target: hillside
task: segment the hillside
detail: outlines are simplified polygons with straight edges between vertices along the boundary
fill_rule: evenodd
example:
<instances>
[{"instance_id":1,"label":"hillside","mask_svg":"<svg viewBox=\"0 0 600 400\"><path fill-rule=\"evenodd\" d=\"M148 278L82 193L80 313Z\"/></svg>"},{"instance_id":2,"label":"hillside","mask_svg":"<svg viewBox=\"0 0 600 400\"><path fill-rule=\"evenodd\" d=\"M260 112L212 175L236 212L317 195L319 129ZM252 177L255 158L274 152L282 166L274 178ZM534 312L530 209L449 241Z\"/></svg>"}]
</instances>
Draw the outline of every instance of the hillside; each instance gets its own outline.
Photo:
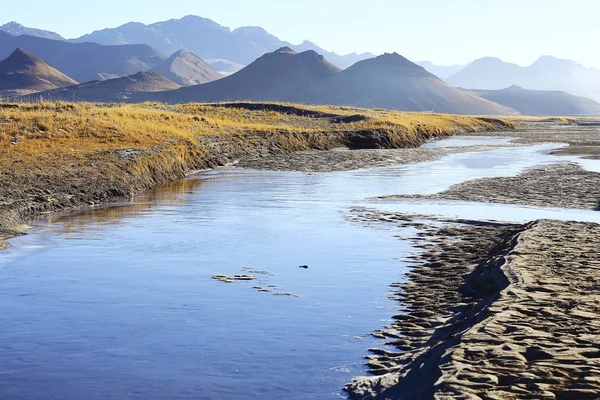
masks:
<instances>
[{"instance_id":1,"label":"hillside","mask_svg":"<svg viewBox=\"0 0 600 400\"><path fill-rule=\"evenodd\" d=\"M176 89L181 87L160 74L151 72L140 72L130 76L101 81L94 81L58 89L37 93L17 99L26 102L43 100L46 101L67 101L107 103L108 102L121 102L126 101L135 94L153 92L158 92Z\"/></svg>"},{"instance_id":2,"label":"hillside","mask_svg":"<svg viewBox=\"0 0 600 400\"><path fill-rule=\"evenodd\" d=\"M0 26L0 31L3 31L14 36L25 35L40 37L48 39L57 40L65 40L62 36L54 32L46 31L44 30L26 27L18 23L13 21Z\"/></svg>"},{"instance_id":3,"label":"hillside","mask_svg":"<svg viewBox=\"0 0 600 400\"><path fill-rule=\"evenodd\" d=\"M223 76L206 62L192 53L180 50L167 59L150 70L151 72L155 72L162 75L168 79L182 86L190 86L214 81L222 78Z\"/></svg>"},{"instance_id":4,"label":"hillside","mask_svg":"<svg viewBox=\"0 0 600 400\"><path fill-rule=\"evenodd\" d=\"M590 99L569 94L564 92L556 91L548 91L528 90L517 86L513 86L502 90L492 91L478 91L479 96L507 107L515 110L524 115L542 116L551 116L556 115L565 116L588 115L600 115L600 103Z\"/></svg>"},{"instance_id":5,"label":"hillside","mask_svg":"<svg viewBox=\"0 0 600 400\"><path fill-rule=\"evenodd\" d=\"M75 80L79 82L83 82L117 76L126 76L141 71L146 71L166 59L164 55L145 45L104 46L94 43L73 43L57 40L53 40L25 35L16 36L0 31L0 59L6 58L17 48L24 49Z\"/></svg>"},{"instance_id":6,"label":"hillside","mask_svg":"<svg viewBox=\"0 0 600 400\"><path fill-rule=\"evenodd\" d=\"M307 41L297 46L281 40L260 27L242 27L234 30L220 25L212 20L191 15L179 19L174 19L147 25L140 23L132 22L118 27L96 31L73 40L77 42L93 42L106 45L139 44L146 44L166 54L172 54L180 49L192 52L204 60L221 59L244 65L248 65L264 54L282 47L289 47L298 52L312 50L324 55L332 62L340 67L345 68L360 60L368 58L373 55L367 54L360 55L352 54L345 56L325 51L313 43Z\"/></svg>"},{"instance_id":7,"label":"hillside","mask_svg":"<svg viewBox=\"0 0 600 400\"><path fill-rule=\"evenodd\" d=\"M559 59L549 56L543 56L526 68L515 64L508 63L496 58L484 58L475 61L456 74L445 80L451 85L467 89L490 90L499 90L515 85L532 90L542 90L563 91L575 95L600 100L600 70L592 68L587 68L573 61Z\"/></svg>"},{"instance_id":8,"label":"hillside","mask_svg":"<svg viewBox=\"0 0 600 400\"><path fill-rule=\"evenodd\" d=\"M64 87L77 84L77 82L44 62L38 58L22 49L18 48L7 58L0 62L0 96L5 98Z\"/></svg>"},{"instance_id":9,"label":"hillside","mask_svg":"<svg viewBox=\"0 0 600 400\"><path fill-rule=\"evenodd\" d=\"M289 100L311 104L328 104L375 108L385 108L406 111L431 111L441 113L506 115L515 113L514 111L471 94L452 87L421 67L395 53L360 62L346 70L322 80L294 93Z\"/></svg>"},{"instance_id":10,"label":"hillside","mask_svg":"<svg viewBox=\"0 0 600 400\"><path fill-rule=\"evenodd\" d=\"M294 92L305 86L337 73L341 70L330 63L321 56L312 51L297 53L289 48L282 48L274 52L266 54L242 70L232 75L217 81L154 95L150 99L163 101L171 103L232 101L246 100L265 101L279 101L289 99Z\"/></svg>"}]
</instances>

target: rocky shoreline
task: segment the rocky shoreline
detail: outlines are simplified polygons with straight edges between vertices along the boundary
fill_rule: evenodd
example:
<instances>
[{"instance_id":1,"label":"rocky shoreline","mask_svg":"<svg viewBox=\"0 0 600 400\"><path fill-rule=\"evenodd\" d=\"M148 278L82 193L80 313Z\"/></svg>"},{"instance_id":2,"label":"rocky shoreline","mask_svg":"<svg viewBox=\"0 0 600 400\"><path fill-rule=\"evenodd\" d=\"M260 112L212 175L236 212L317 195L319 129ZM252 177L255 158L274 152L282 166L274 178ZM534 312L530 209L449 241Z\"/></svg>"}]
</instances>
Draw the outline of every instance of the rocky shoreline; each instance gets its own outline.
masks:
<instances>
[{"instance_id":1,"label":"rocky shoreline","mask_svg":"<svg viewBox=\"0 0 600 400\"><path fill-rule=\"evenodd\" d=\"M596 250L600 240L600 225L596 224L542 220L521 225L470 221L425 225L418 221L431 217L368 211L360 211L353 219L368 222L381 221L418 228L419 234L411 240L424 251L415 257L415 264L406 282L393 285L395 296L405 308L392 325L376 334L398 348L399 354L375 349L368 362L375 376L357 379L346 387L351 397L357 399L507 399L512 398L593 399L600 393L600 364L599 339L600 287L596 284L600 265L600 255Z\"/></svg>"}]
</instances>

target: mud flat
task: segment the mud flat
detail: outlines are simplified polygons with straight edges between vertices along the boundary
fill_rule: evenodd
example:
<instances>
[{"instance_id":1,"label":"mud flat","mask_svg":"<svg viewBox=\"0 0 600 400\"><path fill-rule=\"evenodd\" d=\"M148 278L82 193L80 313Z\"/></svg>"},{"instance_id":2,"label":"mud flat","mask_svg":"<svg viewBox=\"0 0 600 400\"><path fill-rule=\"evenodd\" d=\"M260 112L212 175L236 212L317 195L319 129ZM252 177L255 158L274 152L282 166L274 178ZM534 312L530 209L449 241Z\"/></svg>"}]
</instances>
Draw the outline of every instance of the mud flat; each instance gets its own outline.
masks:
<instances>
[{"instance_id":1,"label":"mud flat","mask_svg":"<svg viewBox=\"0 0 600 400\"><path fill-rule=\"evenodd\" d=\"M469 181L456 185L445 191L430 195L398 195L381 197L382 200L447 200L512 204L518 204L532 206L596 210L600 210L600 173L586 170L575 163L553 165L531 169L515 177L501 177L480 179Z\"/></svg>"},{"instance_id":2,"label":"mud flat","mask_svg":"<svg viewBox=\"0 0 600 400\"><path fill-rule=\"evenodd\" d=\"M393 285L396 298L402 302L405 311L394 317L395 323L375 335L386 338L401 351L397 353L374 349L369 364L376 376L357 379L346 387L351 397L357 399L511 399L515 398L546 399L596 399L600 390L600 321L599 280L600 274L600 226L596 224L542 220L522 225L467 221L448 223L422 224L423 216L361 211L354 218L366 222L381 221L419 228L413 242L424 251L414 257L415 265L406 283Z\"/></svg>"},{"instance_id":3,"label":"mud flat","mask_svg":"<svg viewBox=\"0 0 600 400\"><path fill-rule=\"evenodd\" d=\"M569 123L545 122L541 123L531 122L520 122L516 121L517 129L502 134L502 136L514 138L516 143L524 144L555 143L565 143L570 146L559 149L553 151L552 154L561 155L576 155L591 159L600 159L600 126L587 123L583 120L579 125L575 120ZM481 133L474 133L473 136L481 135Z\"/></svg>"},{"instance_id":4,"label":"mud flat","mask_svg":"<svg viewBox=\"0 0 600 400\"><path fill-rule=\"evenodd\" d=\"M274 155L268 155L264 157L249 157L240 161L237 166L245 168L286 171L318 172L318 173L390 166L394 165L415 163L431 161L448 154L469 151L482 151L489 150L499 147L490 145L478 146L434 148L367 149L353 149L342 147L330 150L310 150Z\"/></svg>"}]
</instances>

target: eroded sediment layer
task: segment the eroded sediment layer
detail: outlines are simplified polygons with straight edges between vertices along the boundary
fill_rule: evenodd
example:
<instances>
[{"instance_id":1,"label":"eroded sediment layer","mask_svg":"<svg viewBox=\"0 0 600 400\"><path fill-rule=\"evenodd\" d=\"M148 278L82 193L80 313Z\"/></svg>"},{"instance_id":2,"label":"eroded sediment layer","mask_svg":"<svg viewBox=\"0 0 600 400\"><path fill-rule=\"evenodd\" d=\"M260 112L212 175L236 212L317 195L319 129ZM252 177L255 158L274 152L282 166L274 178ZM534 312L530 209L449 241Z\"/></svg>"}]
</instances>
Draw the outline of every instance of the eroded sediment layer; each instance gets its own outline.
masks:
<instances>
[{"instance_id":1,"label":"eroded sediment layer","mask_svg":"<svg viewBox=\"0 0 600 400\"><path fill-rule=\"evenodd\" d=\"M286 171L319 172L319 173L381 167L403 164L417 163L431 161L448 154L470 151L482 151L494 149L500 146L470 146L468 147L424 148L395 148L373 149L351 149L344 147L337 148L329 151L315 150L310 150L274 155L268 155L264 157L250 157L240 161L237 166L247 168Z\"/></svg>"},{"instance_id":2,"label":"eroded sediment layer","mask_svg":"<svg viewBox=\"0 0 600 400\"><path fill-rule=\"evenodd\" d=\"M407 309L395 318L395 324L376 334L387 339L401 351L396 353L375 350L369 364L377 376L357 379L346 388L351 396L358 399L506 399L517 398L596 399L600 390L600 300L600 253L596 250L600 244L600 226L596 224L542 220L523 225L490 223L450 224L434 227L413 223L417 218L399 214L362 211L359 219L366 221L385 221L417 226L422 232L413 240L425 251L416 257L417 264L409 275L407 282L398 285L397 297Z\"/></svg>"}]
</instances>

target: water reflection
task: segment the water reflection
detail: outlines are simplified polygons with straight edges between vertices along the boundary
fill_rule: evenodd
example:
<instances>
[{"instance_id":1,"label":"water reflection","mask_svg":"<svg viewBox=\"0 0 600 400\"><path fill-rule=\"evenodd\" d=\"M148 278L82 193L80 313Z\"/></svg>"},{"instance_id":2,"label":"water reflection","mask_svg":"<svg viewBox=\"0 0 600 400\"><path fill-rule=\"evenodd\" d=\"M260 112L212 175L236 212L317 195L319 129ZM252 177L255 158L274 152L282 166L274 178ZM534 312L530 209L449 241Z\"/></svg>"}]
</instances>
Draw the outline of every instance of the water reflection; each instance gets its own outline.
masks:
<instances>
[{"instance_id":1,"label":"water reflection","mask_svg":"<svg viewBox=\"0 0 600 400\"><path fill-rule=\"evenodd\" d=\"M75 213L57 214L51 214L44 219L45 223L59 224L60 228L55 233L59 235L81 232L92 225L103 227L107 225L116 226L123 224L125 220L151 214L156 207L178 207L191 200L193 194L199 190L203 180L198 174L184 179L165 184L159 185L152 189L139 195L131 202L81 210Z\"/></svg>"}]
</instances>

